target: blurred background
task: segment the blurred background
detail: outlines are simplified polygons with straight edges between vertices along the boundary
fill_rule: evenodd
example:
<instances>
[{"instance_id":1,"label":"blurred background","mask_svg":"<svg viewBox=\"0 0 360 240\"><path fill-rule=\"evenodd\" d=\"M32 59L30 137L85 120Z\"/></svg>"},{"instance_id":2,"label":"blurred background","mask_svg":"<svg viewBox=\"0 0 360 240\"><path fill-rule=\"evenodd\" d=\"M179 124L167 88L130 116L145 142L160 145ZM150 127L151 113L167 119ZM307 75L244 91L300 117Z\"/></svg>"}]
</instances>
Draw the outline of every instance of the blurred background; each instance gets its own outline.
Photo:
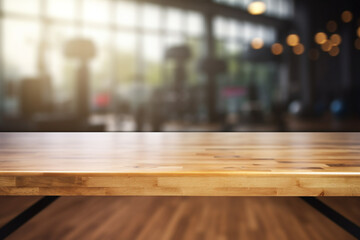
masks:
<instances>
[{"instance_id":1,"label":"blurred background","mask_svg":"<svg viewBox=\"0 0 360 240\"><path fill-rule=\"evenodd\" d=\"M360 130L360 1L342 0L141 0L133 1L110 0L0 0L0 131L356 131Z\"/></svg>"}]
</instances>

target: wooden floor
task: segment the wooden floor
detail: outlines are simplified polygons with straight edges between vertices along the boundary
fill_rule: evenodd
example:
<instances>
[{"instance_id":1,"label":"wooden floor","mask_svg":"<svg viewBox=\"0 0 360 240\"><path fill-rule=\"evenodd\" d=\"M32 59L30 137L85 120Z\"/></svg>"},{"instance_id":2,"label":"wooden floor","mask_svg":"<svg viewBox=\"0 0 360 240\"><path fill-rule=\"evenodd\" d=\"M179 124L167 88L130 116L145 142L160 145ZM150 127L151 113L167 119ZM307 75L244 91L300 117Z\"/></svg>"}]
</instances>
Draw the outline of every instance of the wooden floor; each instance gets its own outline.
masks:
<instances>
[{"instance_id":1,"label":"wooden floor","mask_svg":"<svg viewBox=\"0 0 360 240\"><path fill-rule=\"evenodd\" d=\"M88 240L97 239L145 240L184 239L188 240L197 239L215 240L246 239L290 239L294 240L312 239L341 240L354 239L350 235L298 198L282 197L283 198L255 197L62 197L9 237L10 240L43 239L84 239ZM39 198L36 197L0 197L0 225L2 225ZM360 225L360 198L325 198L327 203Z\"/></svg>"}]
</instances>

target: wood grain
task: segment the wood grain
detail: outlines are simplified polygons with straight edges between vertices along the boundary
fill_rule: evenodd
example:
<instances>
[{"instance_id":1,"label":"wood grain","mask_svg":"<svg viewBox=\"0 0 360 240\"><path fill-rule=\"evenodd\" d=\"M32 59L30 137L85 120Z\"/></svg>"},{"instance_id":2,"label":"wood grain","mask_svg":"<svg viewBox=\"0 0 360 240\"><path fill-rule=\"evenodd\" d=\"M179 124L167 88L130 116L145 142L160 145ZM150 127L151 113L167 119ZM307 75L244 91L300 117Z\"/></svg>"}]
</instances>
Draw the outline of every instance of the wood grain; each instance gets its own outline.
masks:
<instances>
[{"instance_id":1,"label":"wood grain","mask_svg":"<svg viewBox=\"0 0 360 240\"><path fill-rule=\"evenodd\" d=\"M356 133L0 133L0 195L119 195L204 196L360 196L360 134Z\"/></svg>"}]
</instances>

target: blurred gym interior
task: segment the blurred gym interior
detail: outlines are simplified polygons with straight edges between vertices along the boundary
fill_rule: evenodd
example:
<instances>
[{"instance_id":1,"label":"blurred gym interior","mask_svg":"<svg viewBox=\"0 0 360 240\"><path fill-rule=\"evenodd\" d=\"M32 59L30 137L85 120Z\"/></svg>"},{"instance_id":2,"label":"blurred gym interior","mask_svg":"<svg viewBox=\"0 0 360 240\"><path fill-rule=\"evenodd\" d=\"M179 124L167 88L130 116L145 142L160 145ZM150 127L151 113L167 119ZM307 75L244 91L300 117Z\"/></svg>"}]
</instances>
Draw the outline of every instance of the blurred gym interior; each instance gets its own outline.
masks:
<instances>
[{"instance_id":1,"label":"blurred gym interior","mask_svg":"<svg viewBox=\"0 0 360 240\"><path fill-rule=\"evenodd\" d=\"M133 1L111 0L2 0L1 5L0 74L0 131L357 131L360 127L360 72L358 66L360 55L360 1L316 0L196 0L141 0Z\"/></svg>"},{"instance_id":2,"label":"blurred gym interior","mask_svg":"<svg viewBox=\"0 0 360 240\"><path fill-rule=\"evenodd\" d=\"M0 132L26 132L179 131L257 131L261 132L310 131L360 131L360 0L71 0L0 0ZM13 235L10 239L274 239L354 239L338 226L296 198L156 197L123 197L119 198L101 197L64 197ZM1 197L0 218L1 226L36 201L39 197ZM328 203L359 224L360 203L358 198L326 198ZM4 151L4 158L12 152Z\"/></svg>"}]
</instances>

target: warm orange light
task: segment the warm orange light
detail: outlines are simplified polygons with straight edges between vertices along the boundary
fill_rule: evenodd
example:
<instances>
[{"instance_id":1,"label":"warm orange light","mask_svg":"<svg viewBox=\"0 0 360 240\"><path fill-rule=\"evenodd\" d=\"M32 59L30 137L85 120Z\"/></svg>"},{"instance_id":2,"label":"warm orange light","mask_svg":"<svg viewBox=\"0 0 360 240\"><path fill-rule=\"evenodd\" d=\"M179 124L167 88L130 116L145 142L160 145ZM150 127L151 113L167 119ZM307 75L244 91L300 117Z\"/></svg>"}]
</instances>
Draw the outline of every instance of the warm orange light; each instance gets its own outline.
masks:
<instances>
[{"instance_id":1,"label":"warm orange light","mask_svg":"<svg viewBox=\"0 0 360 240\"><path fill-rule=\"evenodd\" d=\"M283 48L282 44L278 43L276 43L272 45L271 50L274 55L281 55L283 52Z\"/></svg>"},{"instance_id":2,"label":"warm orange light","mask_svg":"<svg viewBox=\"0 0 360 240\"><path fill-rule=\"evenodd\" d=\"M355 41L355 48L358 50L360 50L360 38L357 38Z\"/></svg>"},{"instance_id":3,"label":"warm orange light","mask_svg":"<svg viewBox=\"0 0 360 240\"><path fill-rule=\"evenodd\" d=\"M314 61L317 60L318 60L319 56L319 51L316 49L310 49L309 54L309 58Z\"/></svg>"},{"instance_id":4,"label":"warm orange light","mask_svg":"<svg viewBox=\"0 0 360 240\"><path fill-rule=\"evenodd\" d=\"M330 40L333 46L337 46L340 45L340 44L342 40L341 36L338 34L333 34L332 36L331 34Z\"/></svg>"},{"instance_id":5,"label":"warm orange light","mask_svg":"<svg viewBox=\"0 0 360 240\"><path fill-rule=\"evenodd\" d=\"M357 32L357 36L360 37L360 27L358 27Z\"/></svg>"},{"instance_id":6,"label":"warm orange light","mask_svg":"<svg viewBox=\"0 0 360 240\"><path fill-rule=\"evenodd\" d=\"M264 2L260 1L255 1L251 2L248 6L248 12L253 15L259 15L263 14L266 10L266 4Z\"/></svg>"},{"instance_id":7,"label":"warm orange light","mask_svg":"<svg viewBox=\"0 0 360 240\"><path fill-rule=\"evenodd\" d=\"M327 35L323 32L318 32L315 36L315 42L318 44L324 44L327 40Z\"/></svg>"},{"instance_id":8,"label":"warm orange light","mask_svg":"<svg viewBox=\"0 0 360 240\"><path fill-rule=\"evenodd\" d=\"M329 52L329 55L332 56L337 56L340 52L340 51L339 47L335 46L334 47L333 46Z\"/></svg>"},{"instance_id":9,"label":"warm orange light","mask_svg":"<svg viewBox=\"0 0 360 240\"><path fill-rule=\"evenodd\" d=\"M300 41L300 39L298 35L296 34L290 34L289 36L288 34L286 41L288 45L293 47L298 45Z\"/></svg>"},{"instance_id":10,"label":"warm orange light","mask_svg":"<svg viewBox=\"0 0 360 240\"><path fill-rule=\"evenodd\" d=\"M327 41L321 45L321 49L325 52L329 52L331 50L332 46L332 45L331 41Z\"/></svg>"},{"instance_id":11,"label":"warm orange light","mask_svg":"<svg viewBox=\"0 0 360 240\"><path fill-rule=\"evenodd\" d=\"M344 11L341 15L342 21L346 23L348 23L352 21L353 17L353 16L352 12L348 11Z\"/></svg>"},{"instance_id":12,"label":"warm orange light","mask_svg":"<svg viewBox=\"0 0 360 240\"><path fill-rule=\"evenodd\" d=\"M260 49L264 46L264 42L262 38L254 38L251 43L252 48L255 49Z\"/></svg>"},{"instance_id":13,"label":"warm orange light","mask_svg":"<svg viewBox=\"0 0 360 240\"><path fill-rule=\"evenodd\" d=\"M299 43L299 44L293 47L293 50L294 54L299 55L303 54L305 49L303 44Z\"/></svg>"},{"instance_id":14,"label":"warm orange light","mask_svg":"<svg viewBox=\"0 0 360 240\"><path fill-rule=\"evenodd\" d=\"M326 27L329 32L335 32L337 29L337 23L334 21L332 20L328 22Z\"/></svg>"}]
</instances>

